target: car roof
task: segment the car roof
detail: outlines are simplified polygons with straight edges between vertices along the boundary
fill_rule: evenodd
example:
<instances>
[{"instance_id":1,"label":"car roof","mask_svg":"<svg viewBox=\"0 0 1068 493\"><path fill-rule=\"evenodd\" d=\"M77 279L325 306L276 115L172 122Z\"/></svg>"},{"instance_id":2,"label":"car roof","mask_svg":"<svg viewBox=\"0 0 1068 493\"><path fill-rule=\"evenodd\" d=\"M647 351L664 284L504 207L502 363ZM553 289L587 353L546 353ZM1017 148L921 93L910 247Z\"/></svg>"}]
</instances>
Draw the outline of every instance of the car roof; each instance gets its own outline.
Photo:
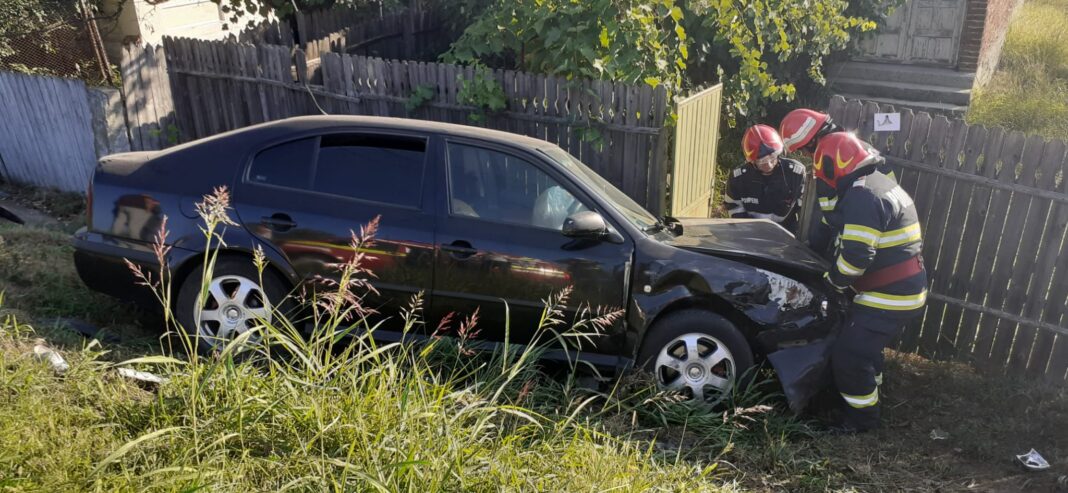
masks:
<instances>
[{"instance_id":1,"label":"car roof","mask_svg":"<svg viewBox=\"0 0 1068 493\"><path fill-rule=\"evenodd\" d=\"M433 133L469 138L503 144L537 149L552 145L545 141L521 135L478 127L414 119L370 116L342 115L321 115L319 116L298 116L270 122L256 126L262 128L274 128L281 127L295 131L320 130L357 125L362 126Z\"/></svg>"}]
</instances>

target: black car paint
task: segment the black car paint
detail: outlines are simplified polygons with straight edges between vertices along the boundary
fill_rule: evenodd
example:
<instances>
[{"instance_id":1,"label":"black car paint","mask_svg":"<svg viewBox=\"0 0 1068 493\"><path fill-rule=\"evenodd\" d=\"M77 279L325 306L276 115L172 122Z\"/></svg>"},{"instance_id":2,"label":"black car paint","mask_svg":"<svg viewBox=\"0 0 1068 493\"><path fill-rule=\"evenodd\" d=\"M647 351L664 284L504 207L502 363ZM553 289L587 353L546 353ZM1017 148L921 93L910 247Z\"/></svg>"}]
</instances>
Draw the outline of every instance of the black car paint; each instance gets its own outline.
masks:
<instances>
[{"instance_id":1,"label":"black car paint","mask_svg":"<svg viewBox=\"0 0 1068 493\"><path fill-rule=\"evenodd\" d=\"M351 117L300 117L237 130L156 153L121 154L102 159L93 181L88 226L74 236L78 271L89 287L120 297L145 300L143 289L134 288L122 258L127 258L149 270L157 268L151 245L166 216L170 251L165 262L176 283L197 265L205 241L193 205L220 184L234 191L234 208L242 227L226 227L223 233L228 251L244 255L262 246L271 266L295 285L339 259L331 250L347 248L349 227L357 229L379 213L382 219L378 240L381 249L414 248L427 253L418 256L417 267L459 270L466 283L450 284L439 275L419 279L420 286L379 283L383 291L402 298L420 289L428 292L428 331L442 314L455 310L465 314L482 304L483 337L500 340L504 334L488 332L504 323L504 305L495 298L502 296L509 302L513 327L531 327L543 297L564 284L541 282L486 286L482 274L493 269L522 272L523 263L568 272L576 289L570 304L572 312L588 293L594 305L615 305L626 309L625 321L608 330L587 352L600 363L631 364L646 333L664 313L683 307L718 311L739 326L759 354L824 336L837 324L837 298L822 289L816 273L826 268L823 260L771 222L761 221L740 227L728 220L715 225L683 220L683 235L643 232L602 201L578 178L537 150L551 144L515 135L469 127L398 119ZM426 136L429 143L423 206L417 211L400 211L355 200L319 196L313 192L262 190L242 180L245 170L256 152L288 139L344 131L363 132L397 132ZM567 238L557 232L523 230L448 215L444 144L449 141L474 143L519 155L556 178L605 217L612 230L610 238L595 241ZM815 294L811 304L789 310L772 301L767 277L756 267L798 279ZM261 219L280 212L298 224L281 239ZM465 240L476 252L463 260L442 248ZM295 264L294 245L322 246L322 256L309 255ZM279 195L294 200L294 204L280 204ZM819 304L826 299L832 306L826 313ZM597 276L591 282L581 279L583 275ZM537 248L531 242L547 242Z\"/></svg>"}]
</instances>

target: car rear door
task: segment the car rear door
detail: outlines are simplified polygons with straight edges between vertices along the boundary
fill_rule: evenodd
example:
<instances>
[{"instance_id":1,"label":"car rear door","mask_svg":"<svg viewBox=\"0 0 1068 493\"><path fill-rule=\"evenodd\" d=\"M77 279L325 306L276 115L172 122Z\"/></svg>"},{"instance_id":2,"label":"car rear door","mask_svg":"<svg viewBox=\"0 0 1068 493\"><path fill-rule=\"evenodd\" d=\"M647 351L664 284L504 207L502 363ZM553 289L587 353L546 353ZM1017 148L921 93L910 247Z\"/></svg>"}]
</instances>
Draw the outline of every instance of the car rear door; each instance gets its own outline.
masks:
<instances>
[{"instance_id":1,"label":"car rear door","mask_svg":"<svg viewBox=\"0 0 1068 493\"><path fill-rule=\"evenodd\" d=\"M596 307L625 307L627 291L626 284L633 247L630 240L616 234L616 241L567 238L561 232L564 219L570 214L584 209L597 211L595 204L561 173L537 157L473 141L450 139L444 146L447 165L443 166L446 186L438 206L439 213L432 321L451 312L468 316L478 307L480 337L503 342L507 323L510 329L509 342L529 343L541 317L545 299L568 288L573 289L563 317L570 324L581 304ZM598 342L599 353L611 351L610 344L623 342L612 333Z\"/></svg>"},{"instance_id":2,"label":"car rear door","mask_svg":"<svg viewBox=\"0 0 1068 493\"><path fill-rule=\"evenodd\" d=\"M432 187L427 185L435 163L432 150L434 139L430 135L369 130L354 130L313 135L274 144L262 150L251 160L235 191L235 208L244 225L259 238L285 256L299 275L306 280L321 278L337 279L339 266L357 253L351 246L353 236L377 217L381 218L373 242L358 251L367 255L361 265L373 272L372 284L379 292L364 299L364 306L378 312L371 322L385 321L380 330L397 330L401 328L398 312L418 292L432 289L435 210ZM304 287L324 285L320 282L305 282Z\"/></svg>"}]
</instances>

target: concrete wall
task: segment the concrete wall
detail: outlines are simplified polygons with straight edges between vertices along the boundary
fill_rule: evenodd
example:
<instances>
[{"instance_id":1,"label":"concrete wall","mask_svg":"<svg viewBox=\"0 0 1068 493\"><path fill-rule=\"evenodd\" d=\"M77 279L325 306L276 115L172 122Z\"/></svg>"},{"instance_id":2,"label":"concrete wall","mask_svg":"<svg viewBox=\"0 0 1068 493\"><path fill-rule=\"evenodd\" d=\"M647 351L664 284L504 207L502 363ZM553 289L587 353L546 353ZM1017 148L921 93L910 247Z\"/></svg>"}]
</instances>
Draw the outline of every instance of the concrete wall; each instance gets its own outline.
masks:
<instances>
[{"instance_id":1,"label":"concrete wall","mask_svg":"<svg viewBox=\"0 0 1068 493\"><path fill-rule=\"evenodd\" d=\"M232 31L223 28L226 21L217 4L210 0L107 0L105 12L116 12L121 4L121 13L112 29L103 27L109 58L117 61L121 56L121 47L129 42L148 43L159 46L164 36L186 37L201 39L221 39L230 35ZM262 17L246 15L242 19L242 23L250 21L262 21Z\"/></svg>"},{"instance_id":2,"label":"concrete wall","mask_svg":"<svg viewBox=\"0 0 1068 493\"><path fill-rule=\"evenodd\" d=\"M981 42L976 71L976 86L980 87L986 84L996 71L1011 20L1022 4L1024 0L987 0L985 26Z\"/></svg>"}]
</instances>

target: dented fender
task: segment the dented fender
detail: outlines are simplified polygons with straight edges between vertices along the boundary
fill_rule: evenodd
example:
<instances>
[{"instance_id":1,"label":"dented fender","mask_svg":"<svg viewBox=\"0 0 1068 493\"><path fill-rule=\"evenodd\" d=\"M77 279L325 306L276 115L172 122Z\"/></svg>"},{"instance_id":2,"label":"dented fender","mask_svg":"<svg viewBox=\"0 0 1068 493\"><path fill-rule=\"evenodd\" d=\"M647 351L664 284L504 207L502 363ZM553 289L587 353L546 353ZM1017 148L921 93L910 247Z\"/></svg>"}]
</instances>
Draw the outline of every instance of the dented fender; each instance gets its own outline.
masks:
<instances>
[{"instance_id":1,"label":"dented fender","mask_svg":"<svg viewBox=\"0 0 1068 493\"><path fill-rule=\"evenodd\" d=\"M730 259L673 247L669 255L654 255L645 260L637 259L628 319L631 332L628 336L628 349L635 355L645 335L660 315L679 307L700 307L713 310L731 320L741 329L759 357L781 348L802 345L825 336L836 321L828 309L830 296L823 292L817 276L802 277L796 272L782 273L748 264L738 259ZM656 254L656 246L646 246Z\"/></svg>"}]
</instances>

